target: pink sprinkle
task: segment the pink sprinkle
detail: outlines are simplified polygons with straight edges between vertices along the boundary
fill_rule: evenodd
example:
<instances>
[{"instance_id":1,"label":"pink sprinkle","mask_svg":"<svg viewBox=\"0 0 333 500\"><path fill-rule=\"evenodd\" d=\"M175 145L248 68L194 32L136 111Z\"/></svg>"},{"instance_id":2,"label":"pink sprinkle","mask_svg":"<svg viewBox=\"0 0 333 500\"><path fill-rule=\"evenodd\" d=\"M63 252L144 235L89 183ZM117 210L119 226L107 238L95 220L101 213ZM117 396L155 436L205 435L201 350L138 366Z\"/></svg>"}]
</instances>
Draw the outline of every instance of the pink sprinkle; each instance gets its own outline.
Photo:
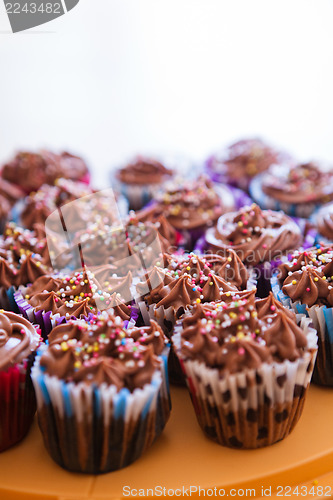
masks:
<instances>
[{"instance_id":1,"label":"pink sprinkle","mask_svg":"<svg viewBox=\"0 0 333 500\"><path fill-rule=\"evenodd\" d=\"M241 346L238 350L238 354L240 355L244 355L245 353L245 349L242 347Z\"/></svg>"},{"instance_id":2,"label":"pink sprinkle","mask_svg":"<svg viewBox=\"0 0 333 500\"><path fill-rule=\"evenodd\" d=\"M277 308L273 305L269 308L273 311L277 310L275 309Z\"/></svg>"},{"instance_id":3,"label":"pink sprinkle","mask_svg":"<svg viewBox=\"0 0 333 500\"><path fill-rule=\"evenodd\" d=\"M266 246L268 245L264 244L261 246L265 249L268 247Z\"/></svg>"},{"instance_id":4,"label":"pink sprinkle","mask_svg":"<svg viewBox=\"0 0 333 500\"><path fill-rule=\"evenodd\" d=\"M310 292L310 288L308 286L306 289L307 292Z\"/></svg>"}]
</instances>

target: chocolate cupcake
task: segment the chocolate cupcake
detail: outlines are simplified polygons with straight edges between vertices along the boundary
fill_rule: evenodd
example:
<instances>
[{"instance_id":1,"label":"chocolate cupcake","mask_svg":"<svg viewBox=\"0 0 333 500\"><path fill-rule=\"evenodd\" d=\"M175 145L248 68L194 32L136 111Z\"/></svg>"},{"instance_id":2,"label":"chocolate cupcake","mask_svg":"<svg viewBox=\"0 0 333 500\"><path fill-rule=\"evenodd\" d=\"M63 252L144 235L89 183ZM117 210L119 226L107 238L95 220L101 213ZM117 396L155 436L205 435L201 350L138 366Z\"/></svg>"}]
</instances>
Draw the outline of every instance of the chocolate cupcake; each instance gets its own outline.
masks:
<instances>
[{"instance_id":1,"label":"chocolate cupcake","mask_svg":"<svg viewBox=\"0 0 333 500\"><path fill-rule=\"evenodd\" d=\"M43 224L51 213L67 203L83 197L91 195L93 191L87 184L72 181L68 179L60 178L55 180L55 185L44 184L38 190L31 193L26 197L20 218L20 220L24 227L32 230L35 223Z\"/></svg>"},{"instance_id":2,"label":"chocolate cupcake","mask_svg":"<svg viewBox=\"0 0 333 500\"><path fill-rule=\"evenodd\" d=\"M313 378L314 382L322 385L333 386L333 285L333 246L318 246L302 252L295 252L289 257L289 261L279 266L279 275L272 278L272 288L274 293L284 306L296 312L309 316L318 334L318 355Z\"/></svg>"},{"instance_id":3,"label":"chocolate cupcake","mask_svg":"<svg viewBox=\"0 0 333 500\"><path fill-rule=\"evenodd\" d=\"M307 218L319 207L333 199L333 170L315 163L305 163L293 165L278 165L267 172L254 179L250 187L250 192L253 199L263 208L267 209L282 210L290 215L298 217Z\"/></svg>"},{"instance_id":4,"label":"chocolate cupcake","mask_svg":"<svg viewBox=\"0 0 333 500\"><path fill-rule=\"evenodd\" d=\"M137 156L128 164L116 171L116 186L120 191L128 200L130 209L137 210L141 208L149 202L155 195L158 190L162 187L165 182L173 176L174 172L155 159L141 156Z\"/></svg>"},{"instance_id":5,"label":"chocolate cupcake","mask_svg":"<svg viewBox=\"0 0 333 500\"><path fill-rule=\"evenodd\" d=\"M44 150L37 153L27 152L19 152L12 161L5 164L2 168L2 178L20 188L26 193L38 190L43 184L54 184L57 178L61 177L83 182L89 183L90 175L86 164L82 159L69 153L65 152L58 154Z\"/></svg>"},{"instance_id":6,"label":"chocolate cupcake","mask_svg":"<svg viewBox=\"0 0 333 500\"><path fill-rule=\"evenodd\" d=\"M246 140L241 140L231 145L227 148L209 158L206 163L206 170L208 174L214 182L223 182L247 191L252 178L262 172L267 170L270 166L278 161L281 154L276 151L266 144L260 139L248 139Z\"/></svg>"},{"instance_id":7,"label":"chocolate cupcake","mask_svg":"<svg viewBox=\"0 0 333 500\"><path fill-rule=\"evenodd\" d=\"M254 204L250 207L245 207L237 212L228 213L220 217L216 227L208 230L205 236L207 249L220 253L226 252L230 247L234 250L244 264L249 268L255 269L258 275L258 293L265 297L270 289L269 281L273 270L280 264L282 259L291 251L299 247L302 242L302 236L300 230L294 221L282 212L276 212L269 210L262 210Z\"/></svg>"},{"instance_id":8,"label":"chocolate cupcake","mask_svg":"<svg viewBox=\"0 0 333 500\"><path fill-rule=\"evenodd\" d=\"M285 438L293 429L301 415L316 356L316 333L309 325L310 320L303 316L298 327L295 315L281 306L272 296L255 302L255 291L245 297L233 297L224 301L196 305L185 314L177 323L172 341L185 375L198 421L206 436L224 446L240 449L249 448L257 448L270 445Z\"/></svg>"},{"instance_id":9,"label":"chocolate cupcake","mask_svg":"<svg viewBox=\"0 0 333 500\"><path fill-rule=\"evenodd\" d=\"M164 345L163 334L156 324L151 326L155 330L152 336L136 331L131 337L131 332L123 329L120 319L104 314L87 322L78 320L57 326L49 336L48 345L40 349L32 374L38 405L38 419L46 447L52 458L61 466L71 471L97 474L119 469L128 465L137 459L148 449L164 428L170 412L170 402L165 371L165 363L161 351L161 344L156 342L156 333L161 337L162 349Z\"/></svg>"},{"instance_id":10,"label":"chocolate cupcake","mask_svg":"<svg viewBox=\"0 0 333 500\"><path fill-rule=\"evenodd\" d=\"M184 256L171 256L165 255L162 267L155 266L145 279L136 285L137 295L144 300L139 299L138 304L145 323L149 324L150 319L155 319L161 326L167 335L171 336L175 322L185 311L187 307L195 303L208 302L219 299L224 292L238 292L237 286L223 278L226 274L226 267L220 270L221 275L214 272L210 263L203 258L192 253ZM243 266L240 262L240 269L234 273L241 276ZM244 278L241 282L245 284Z\"/></svg>"},{"instance_id":11,"label":"chocolate cupcake","mask_svg":"<svg viewBox=\"0 0 333 500\"><path fill-rule=\"evenodd\" d=\"M214 185L208 178L202 176L194 180L184 180L178 179L165 185L164 191L158 194L153 202L136 215L142 220L158 219L162 214L181 236L182 235L186 249L191 251L199 238L202 237L206 229L214 225L221 214L230 211L234 208L234 199L227 187Z\"/></svg>"},{"instance_id":12,"label":"chocolate cupcake","mask_svg":"<svg viewBox=\"0 0 333 500\"><path fill-rule=\"evenodd\" d=\"M22 440L29 430L36 410L35 396L30 376L30 372L34 357L41 340L38 330L29 322L21 316L4 310L0 310L0 453Z\"/></svg>"},{"instance_id":13,"label":"chocolate cupcake","mask_svg":"<svg viewBox=\"0 0 333 500\"><path fill-rule=\"evenodd\" d=\"M15 290L20 286L32 283L39 277L44 275L51 271L48 253L47 249L46 240L39 240L34 232L26 231L11 223L6 226L4 234L0 239L0 266L1 270L0 277L0 303L1 307L18 312L14 297Z\"/></svg>"}]
</instances>

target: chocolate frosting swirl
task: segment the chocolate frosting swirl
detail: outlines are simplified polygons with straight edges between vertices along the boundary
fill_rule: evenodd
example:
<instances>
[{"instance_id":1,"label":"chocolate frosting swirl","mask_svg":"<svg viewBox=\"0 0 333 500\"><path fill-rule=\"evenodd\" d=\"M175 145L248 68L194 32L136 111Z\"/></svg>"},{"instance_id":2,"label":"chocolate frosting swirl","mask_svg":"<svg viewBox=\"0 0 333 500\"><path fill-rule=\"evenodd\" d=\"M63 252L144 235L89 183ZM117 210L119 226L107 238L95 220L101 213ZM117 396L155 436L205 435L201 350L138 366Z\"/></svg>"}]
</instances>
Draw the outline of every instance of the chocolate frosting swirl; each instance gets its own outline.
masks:
<instances>
[{"instance_id":1,"label":"chocolate frosting swirl","mask_svg":"<svg viewBox=\"0 0 333 500\"><path fill-rule=\"evenodd\" d=\"M235 182L242 181L246 177L252 177L266 170L277 161L278 155L273 149L268 146L260 139L248 139L239 141L231 145L225 150L212 157L209 162L211 169L215 172L226 175L231 182Z\"/></svg>"},{"instance_id":2,"label":"chocolate frosting swirl","mask_svg":"<svg viewBox=\"0 0 333 500\"><path fill-rule=\"evenodd\" d=\"M294 221L282 212L274 212L270 210L261 210L255 203L250 207L245 207L236 212L229 213L221 216L217 223L217 227L207 230L206 234L206 238L209 248L220 253L225 252L231 247L246 266L256 266L261 262L270 261L289 250L295 249L301 242L301 234L300 230Z\"/></svg>"},{"instance_id":3,"label":"chocolate frosting swirl","mask_svg":"<svg viewBox=\"0 0 333 500\"><path fill-rule=\"evenodd\" d=\"M289 261L279 266L279 279L283 293L287 295L294 301L298 301L310 307L314 305L322 305L333 306L333 288L332 284L333 276L333 247L318 246L311 248L304 252L296 252L291 256Z\"/></svg>"},{"instance_id":4,"label":"chocolate frosting swirl","mask_svg":"<svg viewBox=\"0 0 333 500\"><path fill-rule=\"evenodd\" d=\"M324 203L333 199L333 170L325 170L315 163L306 163L290 167L285 170L281 168L275 173L267 173L263 180L262 188L265 193L278 201L295 204L317 202Z\"/></svg>"},{"instance_id":5,"label":"chocolate frosting swirl","mask_svg":"<svg viewBox=\"0 0 333 500\"><path fill-rule=\"evenodd\" d=\"M196 305L188 309L184 316L178 321L181 328L181 339L180 350L182 358L198 360L213 368L217 368L222 375L239 372L245 369L257 369L264 363L281 362L287 359L292 361L302 357L307 347L307 339L301 328L297 326L295 314L288 312L287 314L283 306L277 306L273 295L259 301L255 300L255 290L246 297L227 302L221 301Z\"/></svg>"},{"instance_id":6,"label":"chocolate frosting swirl","mask_svg":"<svg viewBox=\"0 0 333 500\"><path fill-rule=\"evenodd\" d=\"M103 314L94 318L89 322L78 320L57 326L51 332L49 336L49 347L41 357L40 366L46 373L69 382L99 385L104 384L116 386L118 391L124 387L132 391L138 388L142 388L145 384L150 383L154 373L160 369L161 361L154 353L154 349L151 342L145 345L131 336L130 332L123 329L121 320L108 314Z\"/></svg>"},{"instance_id":7,"label":"chocolate frosting swirl","mask_svg":"<svg viewBox=\"0 0 333 500\"><path fill-rule=\"evenodd\" d=\"M88 174L88 169L84 161L80 158L69 153L65 152L58 154L53 153L49 151L44 150L37 153L23 152L19 152L13 160L3 166L2 173L2 178L19 186L27 192L38 190L44 184L54 184L55 180L60 177L69 178L75 180L79 180Z\"/></svg>"},{"instance_id":8,"label":"chocolate frosting swirl","mask_svg":"<svg viewBox=\"0 0 333 500\"><path fill-rule=\"evenodd\" d=\"M233 199L227 188L215 187L211 181L205 177L202 176L195 180L176 180L166 184L164 192L156 196L156 201L146 208L138 212L138 218L157 218L163 215L174 228L178 231L204 228L212 226L221 214L233 208ZM222 200L226 200L224 204Z\"/></svg>"},{"instance_id":9,"label":"chocolate frosting swirl","mask_svg":"<svg viewBox=\"0 0 333 500\"><path fill-rule=\"evenodd\" d=\"M161 163L155 159L139 156L133 161L118 171L116 175L120 181L126 184L140 185L151 184L158 184L169 178L173 175L173 171L167 168Z\"/></svg>"},{"instance_id":10,"label":"chocolate frosting swirl","mask_svg":"<svg viewBox=\"0 0 333 500\"><path fill-rule=\"evenodd\" d=\"M28 358L30 354L36 351L41 341L41 337L36 329L31 323L21 316L7 311L0 310L0 370L3 371L22 362Z\"/></svg>"}]
</instances>

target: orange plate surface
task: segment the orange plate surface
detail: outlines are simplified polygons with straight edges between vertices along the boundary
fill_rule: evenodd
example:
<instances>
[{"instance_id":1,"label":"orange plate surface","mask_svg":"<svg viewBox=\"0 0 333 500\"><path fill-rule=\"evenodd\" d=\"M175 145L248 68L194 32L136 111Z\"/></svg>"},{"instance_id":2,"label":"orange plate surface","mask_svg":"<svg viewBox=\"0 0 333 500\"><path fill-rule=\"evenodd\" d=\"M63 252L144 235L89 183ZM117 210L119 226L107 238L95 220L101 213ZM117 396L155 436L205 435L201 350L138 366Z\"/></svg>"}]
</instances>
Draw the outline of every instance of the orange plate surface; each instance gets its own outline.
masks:
<instances>
[{"instance_id":1,"label":"orange plate surface","mask_svg":"<svg viewBox=\"0 0 333 500\"><path fill-rule=\"evenodd\" d=\"M197 423L187 391L183 388L171 388L173 407L171 417L163 434L146 454L136 462L127 468L101 476L88 476L70 473L63 470L52 461L44 448L36 420L28 436L22 443L0 455L0 500L40 499L82 500L87 498L96 500L115 499L123 496L123 487L137 490L151 488L158 486L168 489L187 488L194 486L203 488L224 487L227 491L231 488L254 488L257 498L262 496L261 487L272 488L271 498L276 498L274 492L278 486L291 486L305 484L310 491L312 484L333 487L333 390L311 386L301 419L292 433L287 439L268 448L256 450L242 451L224 448L204 437ZM307 498L328 498L315 494ZM291 498L305 498L300 496L292 495ZM198 497L193 493L192 498Z\"/></svg>"}]
</instances>

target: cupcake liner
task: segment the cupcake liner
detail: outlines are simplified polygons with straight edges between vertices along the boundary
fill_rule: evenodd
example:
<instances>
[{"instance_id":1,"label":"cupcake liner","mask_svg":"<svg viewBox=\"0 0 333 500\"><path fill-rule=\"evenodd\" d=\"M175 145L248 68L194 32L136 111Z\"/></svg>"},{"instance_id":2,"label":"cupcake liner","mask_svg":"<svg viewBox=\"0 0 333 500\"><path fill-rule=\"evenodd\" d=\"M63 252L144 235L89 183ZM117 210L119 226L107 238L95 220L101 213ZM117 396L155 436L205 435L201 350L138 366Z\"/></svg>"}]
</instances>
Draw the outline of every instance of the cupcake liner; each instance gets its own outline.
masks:
<instances>
[{"instance_id":1,"label":"cupcake liner","mask_svg":"<svg viewBox=\"0 0 333 500\"><path fill-rule=\"evenodd\" d=\"M181 324L175 328L177 332L173 337L173 343L184 373L198 422L206 436L224 446L241 449L262 447L270 445L285 438L292 430L300 417L315 362L317 337L314 329L310 327L311 320L303 316L300 323L307 336L309 351L305 353L304 357L292 362L287 360L281 363L264 364L256 370L245 370L241 373L231 374L221 378L217 369L209 368L204 364L197 361L183 359L180 352L181 334Z\"/></svg>"},{"instance_id":2,"label":"cupcake liner","mask_svg":"<svg viewBox=\"0 0 333 500\"><path fill-rule=\"evenodd\" d=\"M35 355L34 353L26 360L10 368L6 371L0 371L0 452L4 451L17 443L23 439L31 426L36 409L36 404L35 395L30 375L31 368Z\"/></svg>"},{"instance_id":3,"label":"cupcake liner","mask_svg":"<svg viewBox=\"0 0 333 500\"><path fill-rule=\"evenodd\" d=\"M249 178L245 176L236 180L229 177L226 172L217 172L212 166L213 161L215 158L215 154L206 160L205 165L205 171L212 181L218 183L227 184L227 185L244 191L248 191L250 182L252 178Z\"/></svg>"},{"instance_id":4,"label":"cupcake liner","mask_svg":"<svg viewBox=\"0 0 333 500\"><path fill-rule=\"evenodd\" d=\"M238 210L242 207L252 205L253 201L247 193L241 189L238 188L231 185L227 185L230 190L233 196L235 204L236 209Z\"/></svg>"},{"instance_id":5,"label":"cupcake liner","mask_svg":"<svg viewBox=\"0 0 333 500\"><path fill-rule=\"evenodd\" d=\"M126 388L117 393L116 387L103 384L99 387L92 385L68 383L43 373L39 365L40 356L44 351L43 347L39 351L32 373L32 377L36 393L38 409L38 419L45 445L52 458L62 467L71 471L93 474L104 473L127 466L139 457L154 441L162 431L169 417L170 405L167 382L163 375L164 363L161 372L155 373L150 384L146 384L142 389L137 389L131 394Z\"/></svg>"},{"instance_id":6,"label":"cupcake liner","mask_svg":"<svg viewBox=\"0 0 333 500\"><path fill-rule=\"evenodd\" d=\"M282 292L277 276L273 276L271 282L272 289L275 297L287 308L299 314L304 314L311 319L312 323L318 334L318 353L312 381L319 385L333 387L333 307L315 305L309 308L306 304L302 304L298 301L294 302Z\"/></svg>"},{"instance_id":7,"label":"cupcake liner","mask_svg":"<svg viewBox=\"0 0 333 500\"><path fill-rule=\"evenodd\" d=\"M250 194L254 201L263 209L270 209L278 211L283 210L287 214L292 216L306 219L310 217L313 213L317 209L322 206L322 203L307 202L296 204L281 202L265 194L262 188L262 184L265 173L260 174L253 179L250 184L249 189Z\"/></svg>"}]
</instances>

